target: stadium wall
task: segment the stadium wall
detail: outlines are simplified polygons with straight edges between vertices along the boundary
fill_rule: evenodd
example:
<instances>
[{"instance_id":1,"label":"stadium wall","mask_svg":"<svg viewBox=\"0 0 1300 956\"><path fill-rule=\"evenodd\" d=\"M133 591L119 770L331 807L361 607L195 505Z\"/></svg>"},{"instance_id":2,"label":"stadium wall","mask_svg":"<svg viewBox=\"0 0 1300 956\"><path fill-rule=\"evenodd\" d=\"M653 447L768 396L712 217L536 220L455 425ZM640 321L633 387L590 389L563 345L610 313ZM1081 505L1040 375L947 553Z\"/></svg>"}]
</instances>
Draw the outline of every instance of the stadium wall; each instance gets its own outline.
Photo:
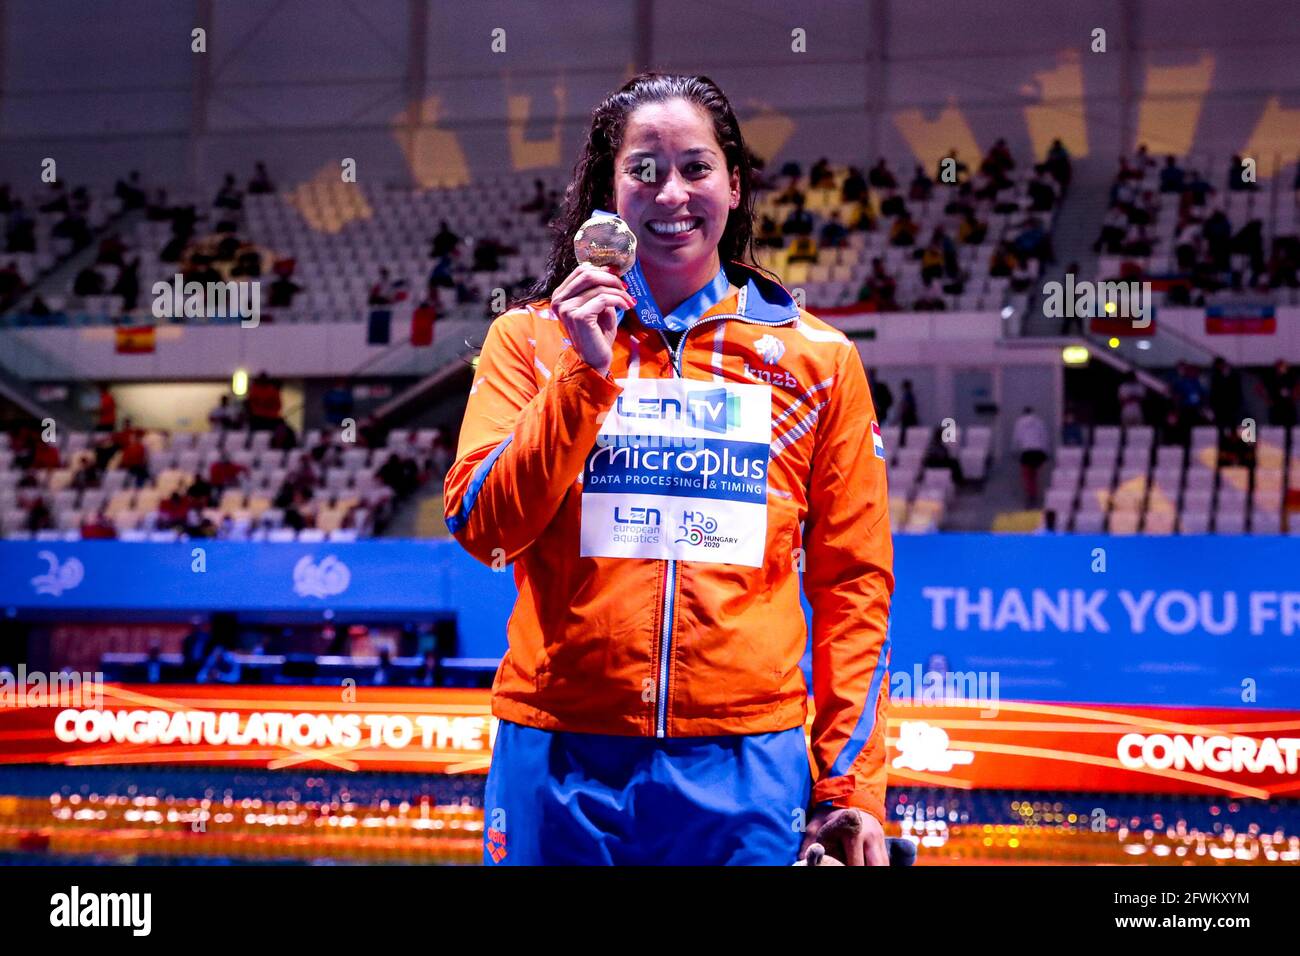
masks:
<instances>
[{"instance_id":1,"label":"stadium wall","mask_svg":"<svg viewBox=\"0 0 1300 956\"><path fill-rule=\"evenodd\" d=\"M110 5L64 0L11 0L3 5L0 179L35 182L43 158L55 157L67 182L107 182L134 167L148 180L212 187L227 170L245 176L254 159L264 159L284 188L337 174L340 158L354 158L362 180L420 186L462 183L498 173L570 168L592 106L637 69L648 67L708 73L731 95L757 151L775 162L824 154L841 163L883 153L899 163L915 157L928 164L954 146L969 158L1004 136L1017 156L1038 155L1060 135L1078 159L1100 157L1108 169L1120 152L1143 140L1156 152L1207 154L1223 164L1234 151L1259 156L1266 175L1277 152L1294 156L1295 95L1300 89L1300 23L1280 1L1251 5L1249 16L1218 0L1107 0L1091 4L1013 0L958 8L941 0L841 0L809 5L763 0L713 11L693 0L625 0L527 5L491 0L466 5L445 0L291 0L281 3L122 0ZM194 29L206 30L204 52L193 52ZM1097 50L1096 30L1105 30L1105 52Z\"/></svg>"},{"instance_id":2,"label":"stadium wall","mask_svg":"<svg viewBox=\"0 0 1300 956\"><path fill-rule=\"evenodd\" d=\"M1300 538L1032 536L945 534L896 537L896 586L891 623L893 671L900 673L934 669L994 676L1001 699L1203 707L1237 706L1300 710L1300 671L1294 665L1300 633L1300 596L1294 571L1300 560ZM240 613L290 612L322 615L423 615L450 611L457 615L462 656L499 657L505 650L506 623L515 598L513 574L481 566L450 541L381 540L355 543L268 544L213 541L160 544L97 542L0 542L0 606L11 619L78 617L130 620L142 612L185 620L194 614L225 610Z\"/></svg>"}]
</instances>

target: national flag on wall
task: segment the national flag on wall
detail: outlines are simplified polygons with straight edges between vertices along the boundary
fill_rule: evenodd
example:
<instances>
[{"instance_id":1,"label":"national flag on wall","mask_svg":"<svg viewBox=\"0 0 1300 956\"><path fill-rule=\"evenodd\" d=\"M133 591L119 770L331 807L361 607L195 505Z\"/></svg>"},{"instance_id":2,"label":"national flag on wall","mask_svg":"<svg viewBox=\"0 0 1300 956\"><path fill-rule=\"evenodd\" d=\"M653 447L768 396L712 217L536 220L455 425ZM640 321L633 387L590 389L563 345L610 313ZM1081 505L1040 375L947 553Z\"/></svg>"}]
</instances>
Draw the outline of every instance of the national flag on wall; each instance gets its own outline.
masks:
<instances>
[{"instance_id":1,"label":"national flag on wall","mask_svg":"<svg viewBox=\"0 0 1300 956\"><path fill-rule=\"evenodd\" d=\"M1275 309L1274 305L1265 303L1212 306L1206 307L1206 333L1231 335L1254 334L1272 335L1277 332Z\"/></svg>"},{"instance_id":2,"label":"national flag on wall","mask_svg":"<svg viewBox=\"0 0 1300 956\"><path fill-rule=\"evenodd\" d=\"M1092 334L1120 337L1137 336L1154 336L1156 327L1156 320L1154 316L1149 316L1145 326L1135 326L1134 318L1112 317L1091 317L1089 327Z\"/></svg>"},{"instance_id":3,"label":"national flag on wall","mask_svg":"<svg viewBox=\"0 0 1300 956\"><path fill-rule=\"evenodd\" d=\"M156 334L154 326L124 326L115 328L115 351L120 354L145 354L154 353L156 346Z\"/></svg>"}]
</instances>

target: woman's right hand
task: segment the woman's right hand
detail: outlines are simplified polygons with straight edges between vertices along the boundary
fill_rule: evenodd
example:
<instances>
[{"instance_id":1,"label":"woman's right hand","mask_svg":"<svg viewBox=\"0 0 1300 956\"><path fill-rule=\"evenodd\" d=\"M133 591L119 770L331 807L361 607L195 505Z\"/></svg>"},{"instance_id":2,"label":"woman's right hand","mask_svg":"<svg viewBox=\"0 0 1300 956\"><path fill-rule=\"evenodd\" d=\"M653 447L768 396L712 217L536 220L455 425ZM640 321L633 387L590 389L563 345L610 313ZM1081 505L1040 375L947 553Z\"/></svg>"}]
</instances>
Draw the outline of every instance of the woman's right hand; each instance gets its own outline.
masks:
<instances>
[{"instance_id":1,"label":"woman's right hand","mask_svg":"<svg viewBox=\"0 0 1300 956\"><path fill-rule=\"evenodd\" d=\"M612 359L612 350L619 319L617 309L629 309L635 307L635 300L626 290L621 279L611 268L599 267L586 263L580 263L560 284L551 295L551 309L561 323L567 336L582 359L602 376L607 375Z\"/></svg>"}]
</instances>

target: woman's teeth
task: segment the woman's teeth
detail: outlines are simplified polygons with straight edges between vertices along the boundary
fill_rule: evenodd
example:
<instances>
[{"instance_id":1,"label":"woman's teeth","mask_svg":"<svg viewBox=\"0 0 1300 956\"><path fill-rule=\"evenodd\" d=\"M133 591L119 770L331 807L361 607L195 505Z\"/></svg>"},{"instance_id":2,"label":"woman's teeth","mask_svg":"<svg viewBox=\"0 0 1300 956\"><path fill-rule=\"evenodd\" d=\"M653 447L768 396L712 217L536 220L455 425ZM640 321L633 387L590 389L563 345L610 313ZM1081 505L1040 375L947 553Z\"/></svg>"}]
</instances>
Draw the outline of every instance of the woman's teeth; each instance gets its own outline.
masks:
<instances>
[{"instance_id":1,"label":"woman's teeth","mask_svg":"<svg viewBox=\"0 0 1300 956\"><path fill-rule=\"evenodd\" d=\"M647 224L649 229L653 232L660 235L675 235L690 231L698 227L702 221L698 217L678 222L668 223L656 221Z\"/></svg>"}]
</instances>

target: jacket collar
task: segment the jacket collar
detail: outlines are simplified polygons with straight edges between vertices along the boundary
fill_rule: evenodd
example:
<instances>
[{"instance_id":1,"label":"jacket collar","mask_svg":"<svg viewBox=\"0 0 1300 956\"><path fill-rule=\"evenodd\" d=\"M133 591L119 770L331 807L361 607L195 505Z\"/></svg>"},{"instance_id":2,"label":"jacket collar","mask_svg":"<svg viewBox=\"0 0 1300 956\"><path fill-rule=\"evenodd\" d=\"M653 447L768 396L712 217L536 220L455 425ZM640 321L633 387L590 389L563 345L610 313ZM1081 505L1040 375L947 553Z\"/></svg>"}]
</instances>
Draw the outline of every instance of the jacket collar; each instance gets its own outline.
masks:
<instances>
[{"instance_id":1,"label":"jacket collar","mask_svg":"<svg viewBox=\"0 0 1300 956\"><path fill-rule=\"evenodd\" d=\"M713 306L703 315L726 314L738 314L745 320L763 324L783 324L799 317L799 308L790 293L778 282L772 280L752 267L733 260L723 266L730 282L739 288L739 292L731 294Z\"/></svg>"}]
</instances>

